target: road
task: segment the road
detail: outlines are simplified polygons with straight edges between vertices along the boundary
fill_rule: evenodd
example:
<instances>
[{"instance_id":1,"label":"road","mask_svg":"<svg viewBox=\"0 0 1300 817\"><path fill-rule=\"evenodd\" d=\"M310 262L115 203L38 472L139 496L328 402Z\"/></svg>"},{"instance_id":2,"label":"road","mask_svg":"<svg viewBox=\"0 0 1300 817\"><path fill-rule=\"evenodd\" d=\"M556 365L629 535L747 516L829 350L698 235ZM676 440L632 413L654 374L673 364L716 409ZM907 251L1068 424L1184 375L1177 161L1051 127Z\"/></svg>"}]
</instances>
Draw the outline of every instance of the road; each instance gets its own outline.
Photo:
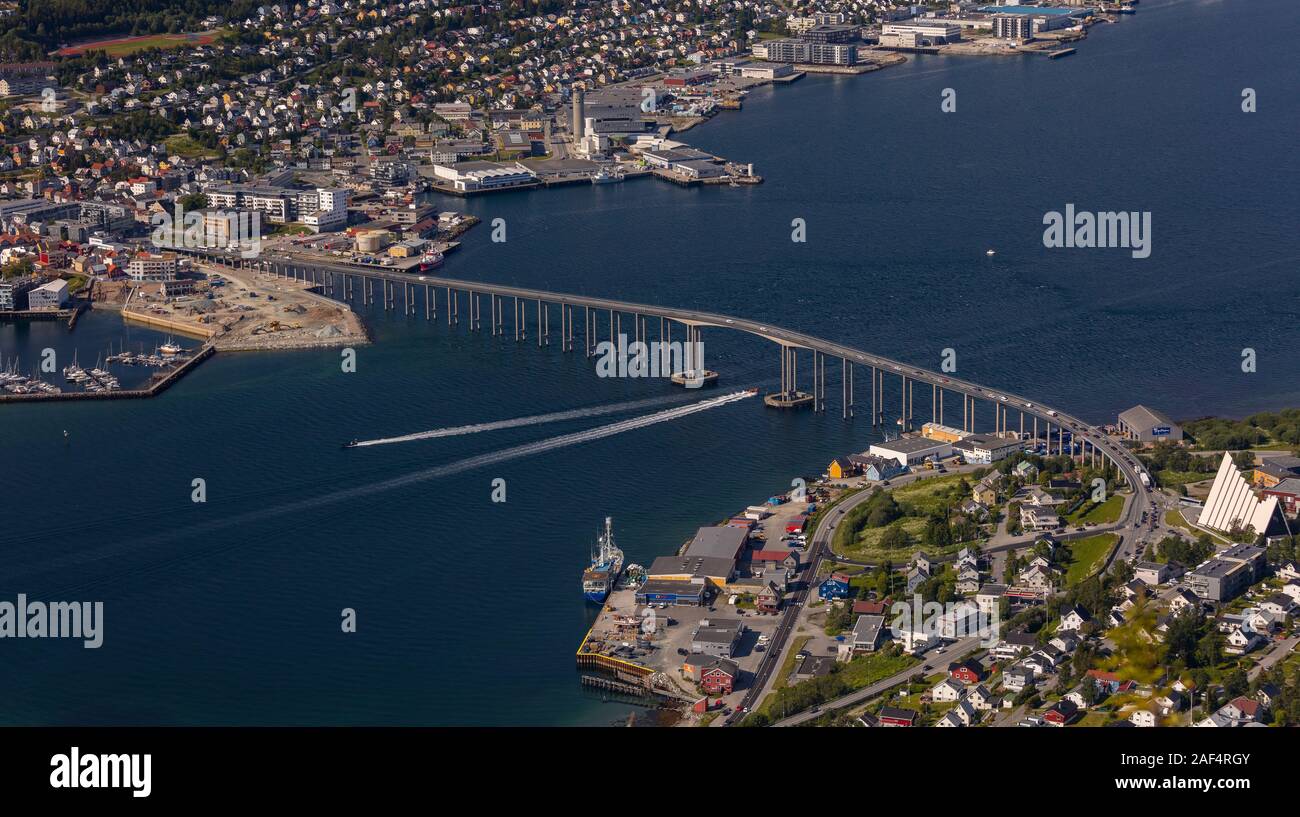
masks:
<instances>
[{"instance_id":1,"label":"road","mask_svg":"<svg viewBox=\"0 0 1300 817\"><path fill-rule=\"evenodd\" d=\"M1300 641L1300 636L1293 636L1280 641L1274 642L1256 664L1248 672L1249 680L1254 681L1259 675L1290 655Z\"/></svg>"},{"instance_id":2,"label":"road","mask_svg":"<svg viewBox=\"0 0 1300 817\"><path fill-rule=\"evenodd\" d=\"M324 285L332 285L335 275L365 276L414 286L559 304L592 310L660 317L695 328L712 327L743 331L785 347L812 351L821 355L841 358L847 364L873 367L883 372L990 403L1004 412L1009 421L1011 411L1071 430L1073 439L1086 442L1114 464L1126 482L1133 488L1136 500L1125 510L1120 523L1131 523L1149 503L1149 490L1139 479L1145 471L1132 454L1117 440L1064 411L1007 391L997 390L801 332L740 317L612 299L560 293L537 289L408 273L371 265L349 264L314 258L265 256L257 259L243 259L235 255L204 250L182 250L221 263L251 266L267 271L295 274Z\"/></svg>"},{"instance_id":3,"label":"road","mask_svg":"<svg viewBox=\"0 0 1300 817\"><path fill-rule=\"evenodd\" d=\"M930 384L936 389L963 394L975 401L988 401L1009 420L1012 411L1062 429L1070 427L1073 440L1086 442L1112 463L1134 492L1115 528L1131 527L1150 504L1150 489L1143 484L1144 469L1121 442L1060 409L1037 402L1009 391L997 390L951 376L924 369L806 333L740 317L605 298L568 294L530 288L402 272L373 265L350 264L300 256L275 256L268 253L257 259L244 259L229 253L189 249L179 250L221 264L248 266L270 272L302 278L336 290L336 278L346 276L368 277L403 284L403 294L408 287L425 287L427 298L444 289L450 301L452 293L471 293L469 315L474 314L475 296L488 295L539 303L559 303L562 323L566 312L578 307L610 314L610 336L614 335L614 314L658 317L697 329L705 327L739 330L791 349L804 349L823 356L839 357L848 366L868 366L909 381ZM778 650L769 650L742 705L750 708L777 665ZM779 622L776 643L783 644L794 624L798 606L804 604L812 585L808 580ZM811 552L809 576L828 545L820 527ZM1121 538L1106 560L1114 559L1127 536ZM568 335L577 337L570 319ZM584 337L588 349L594 337ZM522 311L526 322L528 309Z\"/></svg>"},{"instance_id":4,"label":"road","mask_svg":"<svg viewBox=\"0 0 1300 817\"><path fill-rule=\"evenodd\" d=\"M903 683L918 673L928 674L936 670L942 665L946 668L949 658L958 658L979 647L981 639L977 635L957 641L940 653L934 654L922 664L908 669L856 691L821 705L820 710L839 709L863 702ZM792 726L820 717L822 711L813 712L809 710L789 717L775 723L777 727Z\"/></svg>"},{"instance_id":5,"label":"road","mask_svg":"<svg viewBox=\"0 0 1300 817\"><path fill-rule=\"evenodd\" d=\"M789 647L789 636L794 630L799 614L812 592L820 563L830 551L830 544L836 524L852 509L869 498L877 489L869 487L835 504L820 520L814 531L807 561L802 573L801 587L792 600L787 600L782 618L745 696L740 705L742 709L724 725L736 724L743 718L746 711L753 708L767 694L769 686L774 682L777 669L782 665Z\"/></svg>"}]
</instances>

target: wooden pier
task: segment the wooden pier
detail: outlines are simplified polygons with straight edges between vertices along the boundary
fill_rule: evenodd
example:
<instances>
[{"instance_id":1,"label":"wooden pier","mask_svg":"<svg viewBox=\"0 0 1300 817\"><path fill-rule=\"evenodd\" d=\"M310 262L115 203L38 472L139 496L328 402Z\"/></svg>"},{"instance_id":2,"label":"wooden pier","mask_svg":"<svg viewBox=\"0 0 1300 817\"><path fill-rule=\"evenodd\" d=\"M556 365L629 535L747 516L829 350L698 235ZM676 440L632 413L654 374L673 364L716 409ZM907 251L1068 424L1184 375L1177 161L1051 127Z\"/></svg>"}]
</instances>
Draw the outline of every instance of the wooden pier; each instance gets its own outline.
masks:
<instances>
[{"instance_id":1,"label":"wooden pier","mask_svg":"<svg viewBox=\"0 0 1300 817\"><path fill-rule=\"evenodd\" d=\"M95 392L71 392L28 394L0 393L0 403L101 400L134 399L154 397L163 392L209 357L215 353L215 346L209 340L193 356L184 361L178 366L152 382L146 388Z\"/></svg>"}]
</instances>

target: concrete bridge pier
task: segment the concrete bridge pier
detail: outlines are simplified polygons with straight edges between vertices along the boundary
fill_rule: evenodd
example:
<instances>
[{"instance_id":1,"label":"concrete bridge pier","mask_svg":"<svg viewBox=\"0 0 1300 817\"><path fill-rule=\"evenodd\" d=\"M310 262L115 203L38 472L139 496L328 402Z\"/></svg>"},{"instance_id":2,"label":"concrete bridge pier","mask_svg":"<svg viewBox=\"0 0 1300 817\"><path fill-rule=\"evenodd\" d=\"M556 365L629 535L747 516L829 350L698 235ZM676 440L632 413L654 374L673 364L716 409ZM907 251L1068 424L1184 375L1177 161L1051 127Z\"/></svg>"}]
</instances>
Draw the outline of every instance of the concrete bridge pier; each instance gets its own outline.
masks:
<instances>
[{"instance_id":1,"label":"concrete bridge pier","mask_svg":"<svg viewBox=\"0 0 1300 817\"><path fill-rule=\"evenodd\" d=\"M871 368L871 375L872 425L874 427L878 425L879 417L877 399L878 394L877 389L877 370L873 365Z\"/></svg>"},{"instance_id":2,"label":"concrete bridge pier","mask_svg":"<svg viewBox=\"0 0 1300 817\"><path fill-rule=\"evenodd\" d=\"M909 409L908 404L908 393L910 384L907 377L903 374L901 382L901 409L900 418L902 422L900 427L904 432L908 430Z\"/></svg>"},{"instance_id":3,"label":"concrete bridge pier","mask_svg":"<svg viewBox=\"0 0 1300 817\"><path fill-rule=\"evenodd\" d=\"M850 418L855 417L855 408L854 385L855 369L852 363L848 363L848 413Z\"/></svg>"},{"instance_id":4,"label":"concrete bridge pier","mask_svg":"<svg viewBox=\"0 0 1300 817\"><path fill-rule=\"evenodd\" d=\"M841 358L842 411L842 419L848 419L850 412L850 401L851 399L849 390L850 366L846 358Z\"/></svg>"},{"instance_id":5,"label":"concrete bridge pier","mask_svg":"<svg viewBox=\"0 0 1300 817\"><path fill-rule=\"evenodd\" d=\"M775 394L769 394L764 397L764 404L770 407L784 409L795 409L813 405L817 400L816 385L811 394L798 391L798 363L797 348L780 343L781 368L780 366L781 382L780 391ZM816 381L816 357L817 353L814 349L814 381Z\"/></svg>"}]
</instances>

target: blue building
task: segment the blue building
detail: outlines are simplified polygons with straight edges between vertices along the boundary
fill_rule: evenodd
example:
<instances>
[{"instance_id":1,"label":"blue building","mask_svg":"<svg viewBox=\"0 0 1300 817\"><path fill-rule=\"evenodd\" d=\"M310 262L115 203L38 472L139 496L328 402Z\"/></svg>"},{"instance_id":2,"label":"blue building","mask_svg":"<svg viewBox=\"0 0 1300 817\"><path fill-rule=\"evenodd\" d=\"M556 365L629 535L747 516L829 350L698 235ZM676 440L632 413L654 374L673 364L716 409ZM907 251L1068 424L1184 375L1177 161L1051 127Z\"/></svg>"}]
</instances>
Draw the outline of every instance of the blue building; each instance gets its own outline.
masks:
<instances>
[{"instance_id":1,"label":"blue building","mask_svg":"<svg viewBox=\"0 0 1300 817\"><path fill-rule=\"evenodd\" d=\"M851 589L849 577L842 573L834 573L818 585L818 595L822 600L844 599L849 598Z\"/></svg>"},{"instance_id":2,"label":"blue building","mask_svg":"<svg viewBox=\"0 0 1300 817\"><path fill-rule=\"evenodd\" d=\"M893 459L868 454L852 455L848 458L868 480L881 481L905 473L908 469Z\"/></svg>"}]
</instances>

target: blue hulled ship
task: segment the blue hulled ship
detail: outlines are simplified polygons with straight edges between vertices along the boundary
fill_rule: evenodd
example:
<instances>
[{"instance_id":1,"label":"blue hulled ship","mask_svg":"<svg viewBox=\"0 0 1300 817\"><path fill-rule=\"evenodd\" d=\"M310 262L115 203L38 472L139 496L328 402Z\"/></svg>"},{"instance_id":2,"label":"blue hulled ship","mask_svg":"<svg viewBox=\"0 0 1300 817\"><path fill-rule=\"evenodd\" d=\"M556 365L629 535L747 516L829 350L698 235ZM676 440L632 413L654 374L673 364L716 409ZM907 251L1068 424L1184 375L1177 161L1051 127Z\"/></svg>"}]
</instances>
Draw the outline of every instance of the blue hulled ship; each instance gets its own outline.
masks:
<instances>
[{"instance_id":1,"label":"blue hulled ship","mask_svg":"<svg viewBox=\"0 0 1300 817\"><path fill-rule=\"evenodd\" d=\"M624 564L624 554L614 543L612 531L612 518L606 516L604 533L598 537L598 547L592 555L590 567L584 571L582 578L584 596L590 601L597 604L603 604L616 584L622 572Z\"/></svg>"}]
</instances>

